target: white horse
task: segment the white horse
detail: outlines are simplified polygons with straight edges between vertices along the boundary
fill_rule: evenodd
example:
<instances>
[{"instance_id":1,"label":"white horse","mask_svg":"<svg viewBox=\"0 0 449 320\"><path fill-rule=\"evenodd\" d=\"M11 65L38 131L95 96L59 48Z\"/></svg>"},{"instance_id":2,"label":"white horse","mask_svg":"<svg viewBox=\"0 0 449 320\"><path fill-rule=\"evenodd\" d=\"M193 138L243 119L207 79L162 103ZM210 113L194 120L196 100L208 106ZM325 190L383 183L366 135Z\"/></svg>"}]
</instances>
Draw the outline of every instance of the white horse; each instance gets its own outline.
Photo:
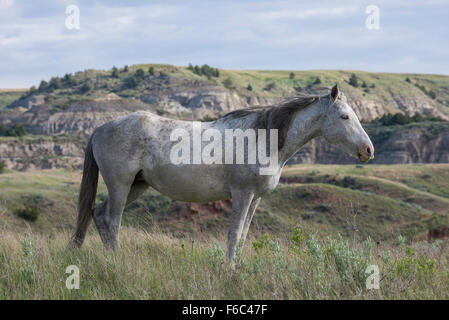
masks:
<instances>
[{"instance_id":1,"label":"white horse","mask_svg":"<svg viewBox=\"0 0 449 320\"><path fill-rule=\"evenodd\" d=\"M238 243L243 244L253 216L263 194L274 189L278 184L282 169L289 158L293 156L301 147L314 137L323 136L328 142L337 146L364 162L373 158L375 149L353 110L349 107L344 96L335 85L327 95L303 95L270 107L255 107L234 111L215 121L202 123L202 130L213 129L224 134L225 130L234 129L277 129L278 136L276 153L279 158L271 174L260 175L260 169L267 165L257 160L256 163L230 164L179 163L175 164L170 156L173 148L180 142L171 140L173 130L182 129L189 134L194 134L191 121L183 121L164 118L148 112L136 112L105 124L94 131L86 148L84 167L78 204L78 217L76 230L70 245L81 246L91 219L93 218L105 248L117 248L119 244L119 232L122 214L125 207L140 196L148 187L152 187L168 197L181 201L194 202L208 202L232 198L232 212L228 236L228 261L233 263ZM108 198L95 207L95 202L99 170L108 189ZM245 151L244 159L248 161L248 151ZM203 146L207 143L203 141L199 144ZM189 151L194 151L192 144Z\"/></svg>"}]
</instances>

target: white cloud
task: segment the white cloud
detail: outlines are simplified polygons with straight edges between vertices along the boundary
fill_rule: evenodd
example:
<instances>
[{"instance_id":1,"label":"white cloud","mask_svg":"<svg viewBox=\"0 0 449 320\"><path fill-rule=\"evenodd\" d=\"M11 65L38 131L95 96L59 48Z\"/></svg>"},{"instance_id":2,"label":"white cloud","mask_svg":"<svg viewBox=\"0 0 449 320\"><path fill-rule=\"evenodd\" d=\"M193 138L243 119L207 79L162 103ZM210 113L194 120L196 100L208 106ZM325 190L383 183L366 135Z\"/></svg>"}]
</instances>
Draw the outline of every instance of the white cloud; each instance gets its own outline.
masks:
<instances>
[{"instance_id":1,"label":"white cloud","mask_svg":"<svg viewBox=\"0 0 449 320\"><path fill-rule=\"evenodd\" d=\"M335 5L335 1L310 2L291 0L276 1L270 0L209 1L199 0L188 4L180 0L143 2L134 1L130 4L118 4L114 1L99 0L95 2L76 0L29 2L21 2L10 0L0 0L0 85L19 78L13 75L22 74L25 81L79 70L85 68L106 68L134 63L157 62L184 65L190 62L198 64L206 63L225 68L351 68L390 71L409 69L412 73L415 69L449 73L445 57L448 53L446 18L442 13L447 6L437 0L423 4L416 1L405 10L401 2L376 0L381 10L381 30L370 31L365 28L365 7L355 0L346 0ZM81 30L67 30L65 26L65 5L76 3L80 8Z\"/></svg>"},{"instance_id":2,"label":"white cloud","mask_svg":"<svg viewBox=\"0 0 449 320\"><path fill-rule=\"evenodd\" d=\"M257 12L251 15L257 21L274 21L292 19L302 20L311 18L324 17L324 18L341 17L346 16L355 12L357 8L355 7L338 7L334 8L330 7L318 8L314 8L310 9L293 6L292 8L281 10L276 10L265 12Z\"/></svg>"},{"instance_id":3,"label":"white cloud","mask_svg":"<svg viewBox=\"0 0 449 320\"><path fill-rule=\"evenodd\" d=\"M9 8L14 5L15 0L0 0L0 10L4 10Z\"/></svg>"}]
</instances>

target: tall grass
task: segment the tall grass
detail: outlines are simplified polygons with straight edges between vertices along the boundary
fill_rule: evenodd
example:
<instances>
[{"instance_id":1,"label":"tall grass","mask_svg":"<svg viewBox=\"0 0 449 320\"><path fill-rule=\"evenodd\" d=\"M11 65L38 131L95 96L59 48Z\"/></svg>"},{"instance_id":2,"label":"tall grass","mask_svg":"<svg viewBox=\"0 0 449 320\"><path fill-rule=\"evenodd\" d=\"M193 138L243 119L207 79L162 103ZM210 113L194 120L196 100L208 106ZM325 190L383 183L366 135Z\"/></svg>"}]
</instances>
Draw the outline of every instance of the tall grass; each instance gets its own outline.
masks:
<instances>
[{"instance_id":1,"label":"tall grass","mask_svg":"<svg viewBox=\"0 0 449 320\"><path fill-rule=\"evenodd\" d=\"M225 261L224 241L213 239L205 239L199 242L186 239L182 240L173 238L160 233L147 233L130 228L123 228L121 232L121 249L115 252L105 251L97 235L89 237L83 249L72 251L65 250L70 235L62 233L51 236L34 233L22 234L6 231L1 235L0 250L0 299L438 299L449 299L449 283L448 242L422 243L407 246L400 238L397 244L378 246L368 239L363 243L353 244L339 237L318 238L299 229L295 230L288 239L277 239L265 234L257 240L248 241L235 268L229 267ZM380 268L380 290L366 288L366 267L372 263ZM66 289L66 268L70 265L76 265L80 272L80 289Z\"/></svg>"}]
</instances>

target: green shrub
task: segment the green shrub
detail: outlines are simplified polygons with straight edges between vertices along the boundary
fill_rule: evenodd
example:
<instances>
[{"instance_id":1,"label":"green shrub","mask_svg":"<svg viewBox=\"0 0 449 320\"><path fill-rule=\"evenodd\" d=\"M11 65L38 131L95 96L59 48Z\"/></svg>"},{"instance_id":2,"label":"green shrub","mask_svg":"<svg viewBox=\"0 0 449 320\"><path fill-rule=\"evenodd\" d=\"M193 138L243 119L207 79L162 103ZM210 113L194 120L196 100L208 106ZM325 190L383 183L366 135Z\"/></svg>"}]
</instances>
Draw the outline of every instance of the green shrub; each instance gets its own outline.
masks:
<instances>
[{"instance_id":1,"label":"green shrub","mask_svg":"<svg viewBox=\"0 0 449 320\"><path fill-rule=\"evenodd\" d=\"M145 73L143 69L138 69L137 71L136 69L135 76L135 77L141 80L144 77Z\"/></svg>"},{"instance_id":2,"label":"green shrub","mask_svg":"<svg viewBox=\"0 0 449 320\"><path fill-rule=\"evenodd\" d=\"M1 161L0 162L0 174L4 172L4 170L6 167L6 166L5 162Z\"/></svg>"},{"instance_id":3,"label":"green shrub","mask_svg":"<svg viewBox=\"0 0 449 320\"><path fill-rule=\"evenodd\" d=\"M201 66L195 65L196 66L192 66L192 64L189 64L187 68L187 69L200 76L205 76L209 79L213 78L211 77L217 77L217 79L220 75L218 68L214 68L209 66L210 65L205 64Z\"/></svg>"},{"instance_id":4,"label":"green shrub","mask_svg":"<svg viewBox=\"0 0 449 320\"><path fill-rule=\"evenodd\" d=\"M63 80L66 83L71 85L76 83L76 82L72 74L68 73L69 74L65 74Z\"/></svg>"},{"instance_id":5,"label":"green shrub","mask_svg":"<svg viewBox=\"0 0 449 320\"><path fill-rule=\"evenodd\" d=\"M40 83L39 88L38 86L38 91L43 91L48 88L48 83L44 80L43 79Z\"/></svg>"},{"instance_id":6,"label":"green shrub","mask_svg":"<svg viewBox=\"0 0 449 320\"><path fill-rule=\"evenodd\" d=\"M416 115L410 116L406 114L399 113L395 113L397 114L385 114L379 118L377 118L371 121L371 123L379 124L387 126L398 125L403 125L411 123L429 121L443 121L442 119L438 117L428 116L425 117L417 113L414 114Z\"/></svg>"},{"instance_id":7,"label":"green shrub","mask_svg":"<svg viewBox=\"0 0 449 320\"><path fill-rule=\"evenodd\" d=\"M230 78L226 78L223 82L223 84L227 89L232 90L234 89L233 83L231 79Z\"/></svg>"},{"instance_id":8,"label":"green shrub","mask_svg":"<svg viewBox=\"0 0 449 320\"><path fill-rule=\"evenodd\" d=\"M256 252L259 252L265 249L269 249L274 247L275 246L273 238L269 235L269 234L265 233L259 239L253 242L253 247Z\"/></svg>"},{"instance_id":9,"label":"green shrub","mask_svg":"<svg viewBox=\"0 0 449 320\"><path fill-rule=\"evenodd\" d=\"M49 87L52 89L59 89L63 88L63 84L61 78L57 77L52 77L49 83Z\"/></svg>"},{"instance_id":10,"label":"green shrub","mask_svg":"<svg viewBox=\"0 0 449 320\"><path fill-rule=\"evenodd\" d=\"M35 262L37 257L37 253L30 238L26 238L22 240L23 259L23 263L19 270L24 281L29 284L33 281L37 270L37 266Z\"/></svg>"},{"instance_id":11,"label":"green shrub","mask_svg":"<svg viewBox=\"0 0 449 320\"><path fill-rule=\"evenodd\" d=\"M34 206L24 206L20 208L18 208L15 210L15 214L19 217L24 219L28 221L32 221L32 222L36 221L39 216L40 212L38 208Z\"/></svg>"},{"instance_id":12,"label":"green shrub","mask_svg":"<svg viewBox=\"0 0 449 320\"><path fill-rule=\"evenodd\" d=\"M339 234L337 238L328 237L327 240L326 251L334 261L338 272L340 275L343 281L348 281L352 279L361 284L365 281L365 271L368 265L367 261L365 260L365 256L362 251L356 249L349 246L349 241L342 238Z\"/></svg>"},{"instance_id":13,"label":"green shrub","mask_svg":"<svg viewBox=\"0 0 449 320\"><path fill-rule=\"evenodd\" d=\"M274 82L270 82L272 83L268 83L264 89L264 90L269 91L270 91L276 87L276 83Z\"/></svg>"},{"instance_id":14,"label":"green shrub","mask_svg":"<svg viewBox=\"0 0 449 320\"><path fill-rule=\"evenodd\" d=\"M207 115L203 117L200 121L205 122L209 122L217 120L217 118L216 117L212 117L209 115Z\"/></svg>"},{"instance_id":15,"label":"green shrub","mask_svg":"<svg viewBox=\"0 0 449 320\"><path fill-rule=\"evenodd\" d=\"M360 81L356 74L352 74L349 80L349 84L354 87L359 87L360 85Z\"/></svg>"},{"instance_id":16,"label":"green shrub","mask_svg":"<svg viewBox=\"0 0 449 320\"><path fill-rule=\"evenodd\" d=\"M27 131L25 125L20 123L15 123L9 127L3 124L0 124L0 136L20 137L21 137L27 134Z\"/></svg>"},{"instance_id":17,"label":"green shrub","mask_svg":"<svg viewBox=\"0 0 449 320\"><path fill-rule=\"evenodd\" d=\"M84 94L92 90L92 86L87 82L83 84L80 89L80 93Z\"/></svg>"},{"instance_id":18,"label":"green shrub","mask_svg":"<svg viewBox=\"0 0 449 320\"><path fill-rule=\"evenodd\" d=\"M117 67L116 69L115 65L112 69L112 70L111 76L114 78L119 78L119 72Z\"/></svg>"},{"instance_id":19,"label":"green shrub","mask_svg":"<svg viewBox=\"0 0 449 320\"><path fill-rule=\"evenodd\" d=\"M290 240L295 246L300 248L305 242L306 238L306 237L304 233L300 228L295 228L292 235L290 236Z\"/></svg>"}]
</instances>

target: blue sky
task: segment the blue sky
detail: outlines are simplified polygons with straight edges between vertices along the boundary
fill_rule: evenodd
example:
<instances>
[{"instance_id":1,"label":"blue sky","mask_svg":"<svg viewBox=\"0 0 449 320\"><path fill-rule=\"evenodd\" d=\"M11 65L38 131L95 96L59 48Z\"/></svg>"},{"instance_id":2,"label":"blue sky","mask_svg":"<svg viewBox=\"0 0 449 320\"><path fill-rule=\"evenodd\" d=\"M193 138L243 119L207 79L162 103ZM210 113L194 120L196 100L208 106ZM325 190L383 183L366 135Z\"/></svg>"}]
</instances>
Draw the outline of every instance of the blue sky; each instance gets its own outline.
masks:
<instances>
[{"instance_id":1,"label":"blue sky","mask_svg":"<svg viewBox=\"0 0 449 320\"><path fill-rule=\"evenodd\" d=\"M426 73L449 74L449 0L444 0L333 1L211 0L169 1L115 1L111 0L83 1L50 1L0 0L0 88L27 87L54 76L91 68L109 69L114 65L119 66L141 63L165 63L181 65L206 63L220 68L235 69L275 69L279 70L344 69L387 72ZM70 30L65 27L66 5L76 4L80 10L80 30ZM365 21L368 15L365 11L368 5L377 5L380 10L380 30L370 30L365 27Z\"/></svg>"}]
</instances>

